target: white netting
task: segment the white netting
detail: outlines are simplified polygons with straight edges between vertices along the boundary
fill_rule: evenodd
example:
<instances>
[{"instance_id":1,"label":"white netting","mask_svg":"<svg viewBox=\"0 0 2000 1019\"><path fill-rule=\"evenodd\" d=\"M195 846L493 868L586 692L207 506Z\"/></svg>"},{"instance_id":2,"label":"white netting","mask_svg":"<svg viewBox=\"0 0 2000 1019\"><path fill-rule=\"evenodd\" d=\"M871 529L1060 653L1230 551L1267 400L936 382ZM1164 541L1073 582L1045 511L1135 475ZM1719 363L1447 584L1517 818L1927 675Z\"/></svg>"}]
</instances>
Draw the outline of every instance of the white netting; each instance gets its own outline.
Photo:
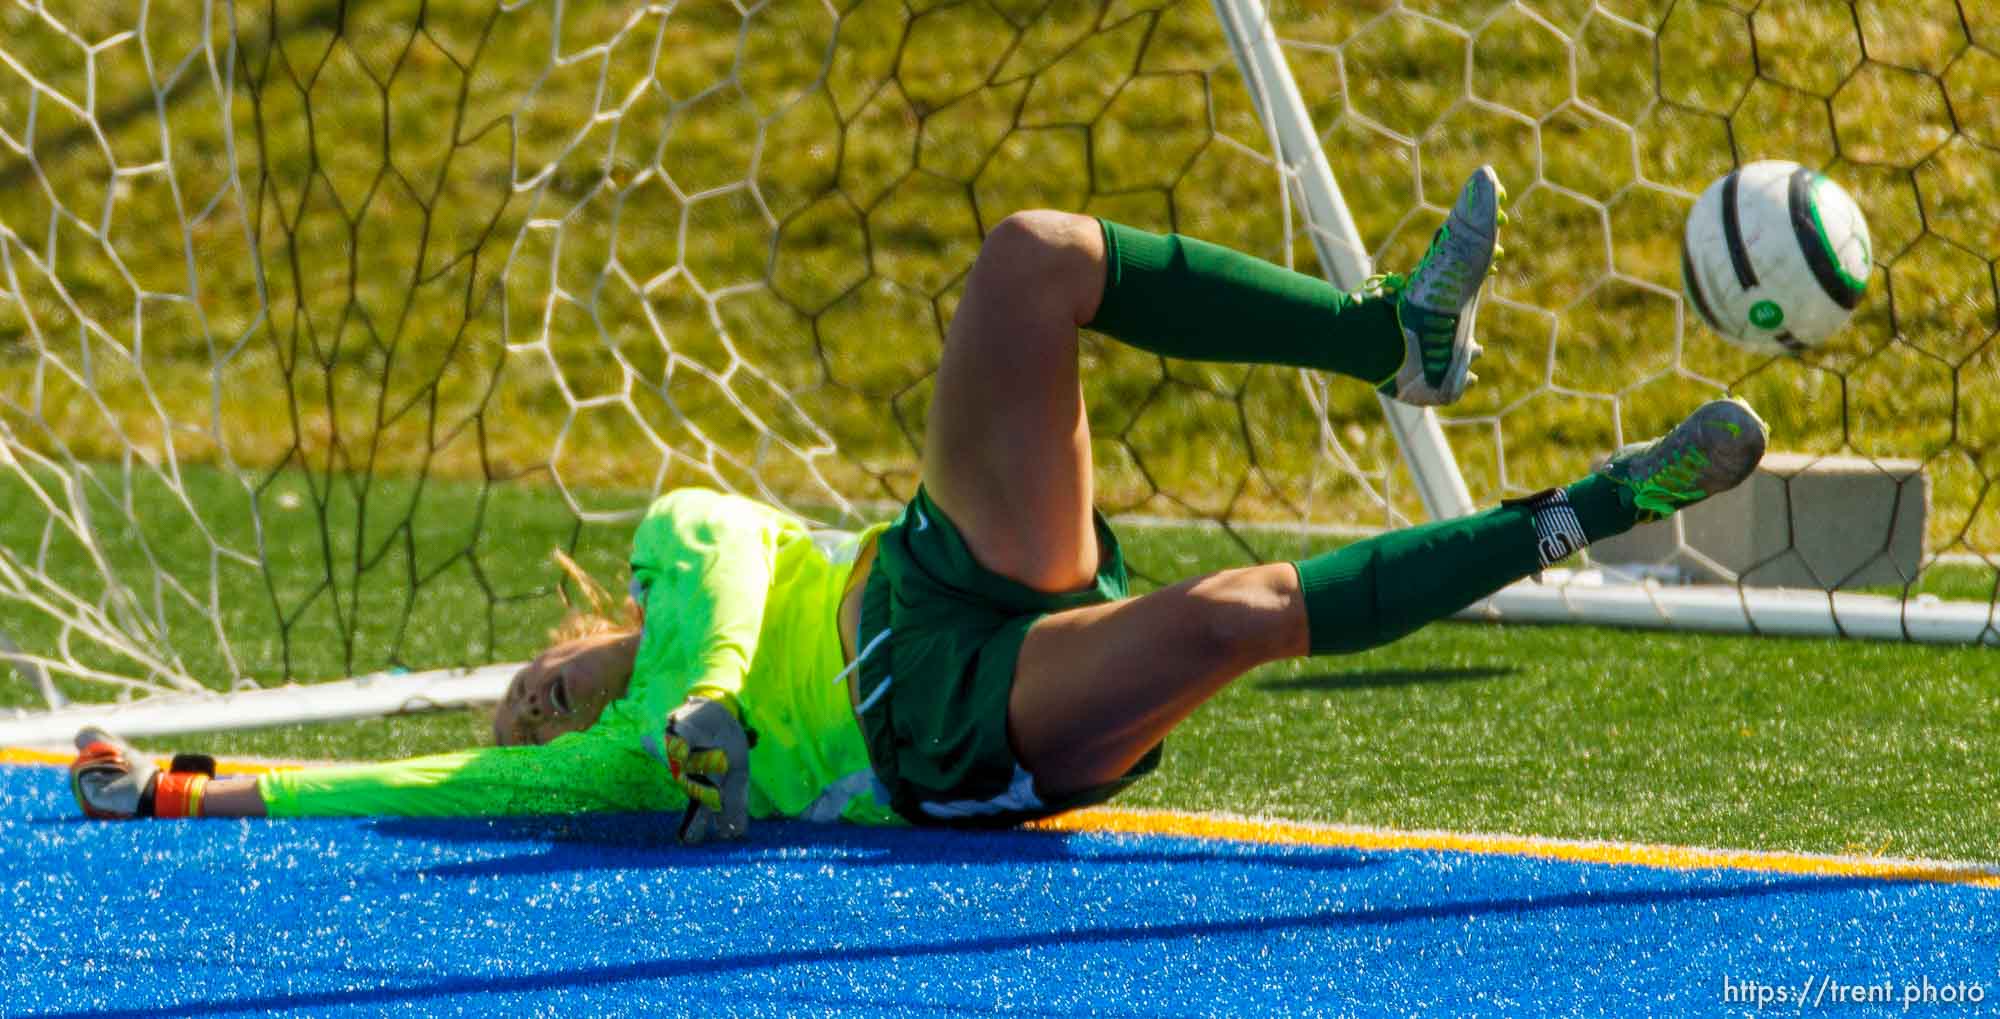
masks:
<instances>
[{"instance_id":1,"label":"white netting","mask_svg":"<svg viewBox=\"0 0 2000 1019\"><path fill-rule=\"evenodd\" d=\"M910 493L940 338L982 232L1011 210L1053 205L1194 234L1316 272L1307 236L1206 2L338 3L0 7L0 624L24 681L0 685L0 703L271 681L498 660L531 652L557 610L545 552L559 545L612 572L632 514L656 490L717 483L830 519ZM1509 258L1487 312L1486 381L1446 424L1478 501L1562 481L1614 442L1652 432L1725 385L1752 397L1793 449L1921 458L1935 483L1931 550L1976 556L1990 602L2000 529L1988 498L2000 404L1979 397L1995 380L1992 205L2000 77L1975 8L1766 3L1754 13L1686 3L1281 7L1278 26L1362 233L1385 268L1410 263L1472 165L1494 162L1514 193ZM1298 548L1252 525L1392 525L1422 516L1370 391L1284 371L1178 364L1092 341L1085 370L1107 510L1221 522L1243 551ZM1820 165L1852 189L1869 215L1882 267L1854 328L1805 363L1757 361L1692 328L1676 294L1679 217L1708 178L1760 155Z\"/></svg>"},{"instance_id":2,"label":"white netting","mask_svg":"<svg viewBox=\"0 0 2000 1019\"><path fill-rule=\"evenodd\" d=\"M1685 543L1646 554L1699 574L1825 586L1871 583L1894 594L1929 590L1983 604L1992 620L2000 521L1992 502L2000 403L1983 396L2000 377L1993 260L2000 252L2000 218L1991 202L2000 186L2000 61L1991 49L2000 21L1973 5L1786 2L1728 5L1682 1L1649 3L1401 4L1387 10L1333 9L1279 19L1293 67L1360 228L1383 265L1405 264L1420 252L1436 219L1413 210L1443 201L1469 165L1491 161L1514 189L1508 252L1482 324L1489 338L1484 384L1446 414L1446 431L1477 502L1488 502L1577 474L1610 445L1658 434L1696 402L1724 389L1747 396L1771 423L1781 472L1819 468L1895 479L1854 504L1870 523L1848 528L1832 551L1800 502L1828 492L1817 478L1789 481L1792 521L1762 521L1787 547L1756 550L1726 565ZM1760 158L1792 159L1821 169L1856 192L1874 230L1877 264L1869 297L1844 333L1801 360L1750 355L1703 330L1680 294L1680 226L1697 193L1734 166ZM1917 471L1930 483L1928 526L1901 531L1881 502L1907 496L1902 523L1914 509Z\"/></svg>"}]
</instances>

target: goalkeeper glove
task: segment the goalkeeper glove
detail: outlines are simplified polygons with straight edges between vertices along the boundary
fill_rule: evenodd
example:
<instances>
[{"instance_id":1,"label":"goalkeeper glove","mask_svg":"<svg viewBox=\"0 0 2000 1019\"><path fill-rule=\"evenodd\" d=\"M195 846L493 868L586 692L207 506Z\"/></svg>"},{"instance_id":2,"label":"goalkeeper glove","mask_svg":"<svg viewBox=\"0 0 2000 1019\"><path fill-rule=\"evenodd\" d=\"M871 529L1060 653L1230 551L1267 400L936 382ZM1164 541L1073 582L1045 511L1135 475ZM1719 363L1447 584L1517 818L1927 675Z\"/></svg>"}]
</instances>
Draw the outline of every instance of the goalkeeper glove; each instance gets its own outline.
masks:
<instances>
[{"instance_id":1,"label":"goalkeeper glove","mask_svg":"<svg viewBox=\"0 0 2000 1019\"><path fill-rule=\"evenodd\" d=\"M667 764L689 800L676 836L683 844L694 845L715 838L730 840L743 838L748 825L749 749L756 743L756 732L742 726L732 700L693 695L667 717L662 745L654 751Z\"/></svg>"},{"instance_id":2,"label":"goalkeeper glove","mask_svg":"<svg viewBox=\"0 0 2000 1019\"><path fill-rule=\"evenodd\" d=\"M215 760L205 755L176 755L166 772L160 771L146 755L94 725L78 732L75 742L80 754L70 767L72 790L85 815L94 819L125 820L141 817L180 818L201 816L201 805L207 783L215 775Z\"/></svg>"}]
</instances>

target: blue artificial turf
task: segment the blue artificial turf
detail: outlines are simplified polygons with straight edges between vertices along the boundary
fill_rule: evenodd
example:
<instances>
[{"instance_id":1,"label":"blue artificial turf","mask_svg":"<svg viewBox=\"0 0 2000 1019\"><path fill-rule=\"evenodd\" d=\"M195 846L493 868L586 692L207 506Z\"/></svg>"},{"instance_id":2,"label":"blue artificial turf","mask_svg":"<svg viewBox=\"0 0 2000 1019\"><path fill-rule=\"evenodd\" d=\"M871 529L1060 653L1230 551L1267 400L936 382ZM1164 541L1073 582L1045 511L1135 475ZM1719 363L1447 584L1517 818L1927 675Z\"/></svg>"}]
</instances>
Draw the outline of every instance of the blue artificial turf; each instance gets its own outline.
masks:
<instances>
[{"instance_id":1,"label":"blue artificial turf","mask_svg":"<svg viewBox=\"0 0 2000 1019\"><path fill-rule=\"evenodd\" d=\"M1987 1008L2000 1009L2000 892L1963 886L1586 864L1441 852L1364 852L1174 838L1020 832L969 834L762 823L742 846L690 850L672 845L668 820L640 817L496 821L226 821L108 824L79 819L58 768L0 766L0 1013L10 1016L94 1015L339 1014L1079 1015L1450 1014L1754 1014L1755 1001L1725 1001L1725 984L1879 983L1977 986ZM1935 1002L1909 1014L1966 1014L1966 1005ZM1896 1004L1824 1011L1905 1015Z\"/></svg>"}]
</instances>

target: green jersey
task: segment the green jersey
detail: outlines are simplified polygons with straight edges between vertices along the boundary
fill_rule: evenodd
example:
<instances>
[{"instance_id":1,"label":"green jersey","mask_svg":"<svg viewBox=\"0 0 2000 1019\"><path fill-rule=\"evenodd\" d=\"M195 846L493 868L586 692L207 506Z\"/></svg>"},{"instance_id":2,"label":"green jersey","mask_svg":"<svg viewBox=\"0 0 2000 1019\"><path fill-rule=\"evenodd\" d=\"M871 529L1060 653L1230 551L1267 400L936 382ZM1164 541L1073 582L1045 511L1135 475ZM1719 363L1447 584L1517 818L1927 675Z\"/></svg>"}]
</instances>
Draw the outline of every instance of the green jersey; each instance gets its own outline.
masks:
<instances>
[{"instance_id":1,"label":"green jersey","mask_svg":"<svg viewBox=\"0 0 2000 1019\"><path fill-rule=\"evenodd\" d=\"M681 489L652 505L633 538L633 589L646 617L627 695L607 707L591 729L562 736L543 746L495 747L389 763L273 773L259 783L270 816L478 816L606 811L678 811L686 800L657 754L667 715L694 691L730 694L760 739L750 753L750 809L753 817L796 817L875 824L902 824L874 776L846 689L837 617L856 557L872 533L811 532L795 518L751 500L700 489Z\"/></svg>"}]
</instances>

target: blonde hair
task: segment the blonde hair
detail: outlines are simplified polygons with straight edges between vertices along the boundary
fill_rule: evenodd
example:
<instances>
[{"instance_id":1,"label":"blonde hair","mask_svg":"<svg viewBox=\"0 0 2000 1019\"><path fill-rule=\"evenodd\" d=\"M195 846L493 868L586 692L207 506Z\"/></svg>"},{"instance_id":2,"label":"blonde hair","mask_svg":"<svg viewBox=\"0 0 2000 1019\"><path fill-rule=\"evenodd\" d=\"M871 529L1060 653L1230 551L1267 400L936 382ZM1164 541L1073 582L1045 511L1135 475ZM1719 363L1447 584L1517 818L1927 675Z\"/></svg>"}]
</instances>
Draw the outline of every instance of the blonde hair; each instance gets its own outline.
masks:
<instances>
[{"instance_id":1,"label":"blonde hair","mask_svg":"<svg viewBox=\"0 0 2000 1019\"><path fill-rule=\"evenodd\" d=\"M642 619L641 608L629 594L618 602L580 566L558 547L552 550L552 559L568 582L575 585L587 605L582 607L572 600L568 584L558 581L557 592L566 609L565 616L550 633L551 643L557 644L604 634L630 634L640 631Z\"/></svg>"},{"instance_id":2,"label":"blonde hair","mask_svg":"<svg viewBox=\"0 0 2000 1019\"><path fill-rule=\"evenodd\" d=\"M562 575L555 590L566 608L566 615L549 633L551 648L577 640L604 635L623 637L636 634L641 630L642 608L629 596L619 602L558 547L552 550L552 559ZM499 725L501 712L505 710L507 699L505 694L495 706L491 718L495 742L500 745L530 743L523 720L517 717L506 730ZM568 591L572 583L581 594L584 604L580 607ZM516 674L515 682L532 667L531 663Z\"/></svg>"}]
</instances>

